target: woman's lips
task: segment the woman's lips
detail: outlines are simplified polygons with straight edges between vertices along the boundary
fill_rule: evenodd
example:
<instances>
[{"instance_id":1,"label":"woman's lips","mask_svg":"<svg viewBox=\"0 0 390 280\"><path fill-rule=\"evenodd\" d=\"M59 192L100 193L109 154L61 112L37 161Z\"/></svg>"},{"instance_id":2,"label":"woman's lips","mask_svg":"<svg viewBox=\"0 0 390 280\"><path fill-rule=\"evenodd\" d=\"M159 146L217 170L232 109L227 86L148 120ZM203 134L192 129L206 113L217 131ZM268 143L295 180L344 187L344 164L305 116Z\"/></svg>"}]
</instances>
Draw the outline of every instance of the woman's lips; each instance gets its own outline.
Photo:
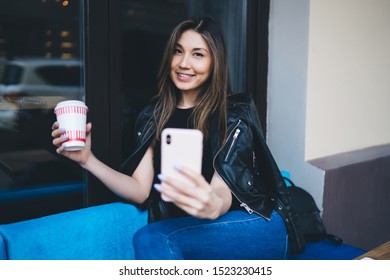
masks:
<instances>
[{"instance_id":1,"label":"woman's lips","mask_svg":"<svg viewBox=\"0 0 390 280\"><path fill-rule=\"evenodd\" d=\"M191 79L191 78L195 76L196 75L191 74L179 73L177 73L177 76L179 80L183 81L187 81Z\"/></svg>"}]
</instances>

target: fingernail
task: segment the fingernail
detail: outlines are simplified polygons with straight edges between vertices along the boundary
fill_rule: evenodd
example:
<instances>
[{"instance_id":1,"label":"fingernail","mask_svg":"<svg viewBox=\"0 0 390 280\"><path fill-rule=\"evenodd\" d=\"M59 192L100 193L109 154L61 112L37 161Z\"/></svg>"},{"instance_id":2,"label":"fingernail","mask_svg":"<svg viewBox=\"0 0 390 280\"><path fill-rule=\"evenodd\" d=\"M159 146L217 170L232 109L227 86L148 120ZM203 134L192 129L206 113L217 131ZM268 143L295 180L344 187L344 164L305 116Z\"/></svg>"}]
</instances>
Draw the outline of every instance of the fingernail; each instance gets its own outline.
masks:
<instances>
[{"instance_id":1,"label":"fingernail","mask_svg":"<svg viewBox=\"0 0 390 280\"><path fill-rule=\"evenodd\" d=\"M68 138L68 136L66 135L61 135L60 139L61 138L63 140L69 139Z\"/></svg>"},{"instance_id":2,"label":"fingernail","mask_svg":"<svg viewBox=\"0 0 390 280\"><path fill-rule=\"evenodd\" d=\"M158 174L157 176L159 180L163 181L166 180L166 176L165 176L162 174Z\"/></svg>"},{"instance_id":3,"label":"fingernail","mask_svg":"<svg viewBox=\"0 0 390 280\"><path fill-rule=\"evenodd\" d=\"M61 154L64 148L62 145L60 147L56 149L56 152L59 154Z\"/></svg>"},{"instance_id":4,"label":"fingernail","mask_svg":"<svg viewBox=\"0 0 390 280\"><path fill-rule=\"evenodd\" d=\"M161 185L156 183L153 185L156 190L159 191L160 191L161 187Z\"/></svg>"},{"instance_id":5,"label":"fingernail","mask_svg":"<svg viewBox=\"0 0 390 280\"><path fill-rule=\"evenodd\" d=\"M175 164L174 167L175 169L180 170L182 167L182 165L180 164Z\"/></svg>"},{"instance_id":6,"label":"fingernail","mask_svg":"<svg viewBox=\"0 0 390 280\"><path fill-rule=\"evenodd\" d=\"M67 130L64 128L59 128L59 132L62 133L63 133Z\"/></svg>"}]
</instances>

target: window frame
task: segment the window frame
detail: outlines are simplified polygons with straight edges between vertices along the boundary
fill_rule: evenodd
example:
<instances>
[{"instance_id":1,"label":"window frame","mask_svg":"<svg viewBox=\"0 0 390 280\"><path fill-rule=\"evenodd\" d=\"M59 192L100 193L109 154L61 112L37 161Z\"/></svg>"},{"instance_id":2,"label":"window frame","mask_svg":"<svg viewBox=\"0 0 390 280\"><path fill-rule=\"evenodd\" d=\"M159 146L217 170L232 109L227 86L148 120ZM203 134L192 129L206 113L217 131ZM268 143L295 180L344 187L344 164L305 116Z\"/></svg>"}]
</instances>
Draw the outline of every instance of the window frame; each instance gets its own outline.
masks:
<instances>
[{"instance_id":1,"label":"window frame","mask_svg":"<svg viewBox=\"0 0 390 280\"><path fill-rule=\"evenodd\" d=\"M84 41L85 88L86 103L90 109L89 111L88 120L93 123L92 141L94 154L102 161L115 169L120 163L121 148L120 141L120 113L121 109L120 94L120 81L121 77L120 56L120 20L118 16L120 7L120 0L84 0L84 28L85 32ZM92 175L88 173L86 178L88 186L87 197L87 205L90 206L116 201L117 197L111 192L96 178Z\"/></svg>"}]
</instances>

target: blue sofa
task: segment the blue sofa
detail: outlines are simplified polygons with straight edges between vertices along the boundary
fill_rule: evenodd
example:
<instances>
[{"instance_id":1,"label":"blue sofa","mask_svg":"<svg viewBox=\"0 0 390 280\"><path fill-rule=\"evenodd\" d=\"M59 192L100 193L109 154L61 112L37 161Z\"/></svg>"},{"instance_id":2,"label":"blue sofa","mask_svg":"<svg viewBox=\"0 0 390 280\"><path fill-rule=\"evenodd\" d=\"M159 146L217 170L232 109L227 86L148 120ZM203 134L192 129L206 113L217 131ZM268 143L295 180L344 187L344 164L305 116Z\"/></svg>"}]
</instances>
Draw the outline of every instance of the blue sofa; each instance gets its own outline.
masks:
<instances>
[{"instance_id":1,"label":"blue sofa","mask_svg":"<svg viewBox=\"0 0 390 280\"><path fill-rule=\"evenodd\" d=\"M131 224L138 222L129 216L130 208L128 204L120 202L106 204L80 209L14 223L0 225L0 259L38 260L84 260L88 259L99 260L114 260L133 259L129 246L132 242L130 233L135 230ZM300 260L336 260L353 259L366 251L344 244L338 246L326 241L308 243L305 251L299 255L290 256L291 259ZM139 216L140 219L146 219L146 212Z\"/></svg>"}]
</instances>

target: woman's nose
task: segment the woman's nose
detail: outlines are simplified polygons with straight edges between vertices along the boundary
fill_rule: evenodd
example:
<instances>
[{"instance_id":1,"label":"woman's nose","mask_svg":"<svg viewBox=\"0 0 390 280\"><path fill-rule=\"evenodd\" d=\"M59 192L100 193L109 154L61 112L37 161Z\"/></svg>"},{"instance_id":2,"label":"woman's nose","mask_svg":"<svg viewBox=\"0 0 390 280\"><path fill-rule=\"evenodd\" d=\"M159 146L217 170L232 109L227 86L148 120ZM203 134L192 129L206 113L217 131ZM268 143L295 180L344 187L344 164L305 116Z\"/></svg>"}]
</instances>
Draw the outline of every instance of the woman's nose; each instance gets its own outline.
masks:
<instances>
[{"instance_id":1,"label":"woman's nose","mask_svg":"<svg viewBox=\"0 0 390 280\"><path fill-rule=\"evenodd\" d=\"M179 64L180 67L183 68L189 68L189 63L188 59L189 59L187 55L183 55L181 60Z\"/></svg>"}]
</instances>

